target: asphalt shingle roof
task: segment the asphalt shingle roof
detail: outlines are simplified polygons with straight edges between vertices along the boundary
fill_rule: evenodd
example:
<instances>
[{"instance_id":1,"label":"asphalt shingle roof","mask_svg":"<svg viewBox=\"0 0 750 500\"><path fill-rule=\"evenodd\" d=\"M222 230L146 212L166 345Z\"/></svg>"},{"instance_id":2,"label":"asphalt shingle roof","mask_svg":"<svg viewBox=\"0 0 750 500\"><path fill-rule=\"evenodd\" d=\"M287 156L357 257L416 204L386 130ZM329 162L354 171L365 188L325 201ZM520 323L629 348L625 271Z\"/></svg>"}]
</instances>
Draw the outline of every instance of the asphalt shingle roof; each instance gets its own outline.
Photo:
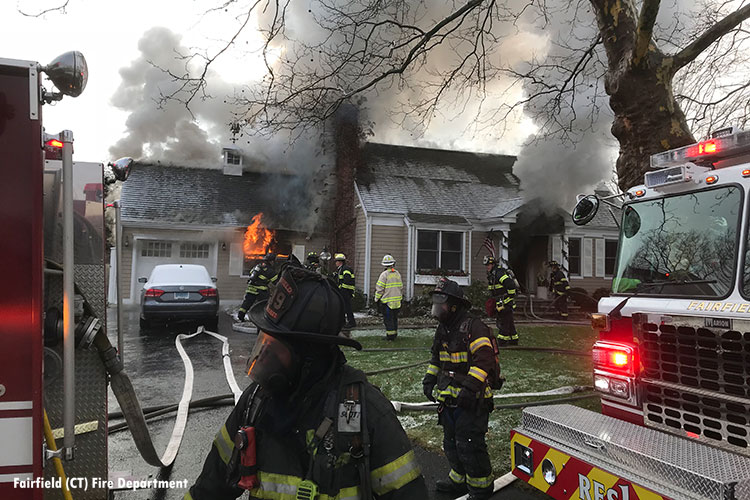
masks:
<instances>
[{"instance_id":1,"label":"asphalt shingle roof","mask_svg":"<svg viewBox=\"0 0 750 500\"><path fill-rule=\"evenodd\" d=\"M518 179L512 174L512 166L516 158L512 156L484 154L369 143L363 149L363 165L358 169L356 182L366 209L372 212L450 216L473 219L483 219L502 216L521 206Z\"/></svg>"},{"instance_id":2,"label":"asphalt shingle roof","mask_svg":"<svg viewBox=\"0 0 750 500\"><path fill-rule=\"evenodd\" d=\"M149 222L183 224L241 226L246 226L257 213L264 212L264 223L277 229L292 229L293 213L298 207L291 205L305 206L305 200L299 200L300 193L307 191L294 189L295 197L289 196L284 190L292 190L298 180L292 176L253 173L246 173L241 176L224 175L222 169L194 168L160 165L136 165L122 188L121 201L123 222Z\"/></svg>"}]
</instances>

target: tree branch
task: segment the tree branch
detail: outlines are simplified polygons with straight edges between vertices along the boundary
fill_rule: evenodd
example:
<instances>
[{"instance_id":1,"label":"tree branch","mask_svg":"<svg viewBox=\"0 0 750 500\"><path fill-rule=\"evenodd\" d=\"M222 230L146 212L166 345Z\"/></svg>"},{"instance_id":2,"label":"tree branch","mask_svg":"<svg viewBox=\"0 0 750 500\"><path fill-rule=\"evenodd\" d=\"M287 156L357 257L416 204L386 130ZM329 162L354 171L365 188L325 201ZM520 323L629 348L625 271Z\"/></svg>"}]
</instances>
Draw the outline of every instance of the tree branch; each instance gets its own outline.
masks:
<instances>
[{"instance_id":1,"label":"tree branch","mask_svg":"<svg viewBox=\"0 0 750 500\"><path fill-rule=\"evenodd\" d=\"M633 63L638 67L647 54L652 38L654 25L660 8L660 0L644 0L639 17L637 27L635 48L633 56Z\"/></svg>"},{"instance_id":2,"label":"tree branch","mask_svg":"<svg viewBox=\"0 0 750 500\"><path fill-rule=\"evenodd\" d=\"M51 12L55 11L59 11L64 13L67 6L70 0L65 0L62 4L55 7L52 7L41 11L35 14L27 13L18 8L18 12L24 16L29 17L39 17Z\"/></svg>"},{"instance_id":3,"label":"tree branch","mask_svg":"<svg viewBox=\"0 0 750 500\"><path fill-rule=\"evenodd\" d=\"M749 17L750 17L750 3L727 16L707 29L701 36L678 53L673 56L673 71L675 72L693 60L710 45Z\"/></svg>"}]
</instances>

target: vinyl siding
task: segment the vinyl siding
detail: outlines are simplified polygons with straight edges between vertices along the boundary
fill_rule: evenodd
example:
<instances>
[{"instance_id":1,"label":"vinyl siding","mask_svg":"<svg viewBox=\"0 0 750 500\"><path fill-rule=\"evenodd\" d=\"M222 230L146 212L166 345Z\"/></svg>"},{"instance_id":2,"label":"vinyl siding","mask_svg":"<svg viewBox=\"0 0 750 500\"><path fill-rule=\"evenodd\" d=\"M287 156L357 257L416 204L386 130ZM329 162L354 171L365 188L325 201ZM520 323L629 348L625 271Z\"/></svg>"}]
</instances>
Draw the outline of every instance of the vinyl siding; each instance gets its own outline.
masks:
<instances>
[{"instance_id":1,"label":"vinyl siding","mask_svg":"<svg viewBox=\"0 0 750 500\"><path fill-rule=\"evenodd\" d=\"M365 266L366 246L366 218L362 209L354 209L357 211L356 216L355 249L355 254L354 259L355 264L353 267L355 274L355 288L362 290L364 287Z\"/></svg>"}]
</instances>

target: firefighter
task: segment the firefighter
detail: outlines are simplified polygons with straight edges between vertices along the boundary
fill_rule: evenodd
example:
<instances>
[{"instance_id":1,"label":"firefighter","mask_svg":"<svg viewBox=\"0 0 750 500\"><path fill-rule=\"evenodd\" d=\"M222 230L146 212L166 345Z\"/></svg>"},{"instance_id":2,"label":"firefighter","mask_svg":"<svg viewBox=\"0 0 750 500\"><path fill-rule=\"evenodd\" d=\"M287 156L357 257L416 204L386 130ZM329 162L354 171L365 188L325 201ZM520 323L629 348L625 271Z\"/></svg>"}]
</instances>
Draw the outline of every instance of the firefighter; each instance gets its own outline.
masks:
<instances>
[{"instance_id":1,"label":"firefighter","mask_svg":"<svg viewBox=\"0 0 750 500\"><path fill-rule=\"evenodd\" d=\"M443 447L451 469L448 477L436 482L436 489L456 496L464 494L468 491L470 500L484 500L490 498L493 490L492 470L485 439L488 428L488 419L493 407L492 394L487 378L497 363L491 338L493 333L483 322L469 313L471 305L456 282L442 277L432 293L432 315L438 319L439 323L431 349L432 357L423 381L423 392L428 399L438 402L438 423L443 426L444 437ZM437 385L437 395L432 395Z\"/></svg>"},{"instance_id":2,"label":"firefighter","mask_svg":"<svg viewBox=\"0 0 750 500\"><path fill-rule=\"evenodd\" d=\"M549 290L555 294L553 305L557 310L561 319L566 321L568 318L568 308L567 301L570 288L568 280L557 261L553 260L548 263L551 270Z\"/></svg>"},{"instance_id":3,"label":"firefighter","mask_svg":"<svg viewBox=\"0 0 750 500\"><path fill-rule=\"evenodd\" d=\"M498 265L497 259L493 256L484 256L483 262L486 267L487 272L488 288L490 295L494 302L496 320L496 324L498 328L498 345L517 345L519 338L514 322L514 317L513 312L515 308L516 287L515 282L511 272L503 267Z\"/></svg>"},{"instance_id":4,"label":"firefighter","mask_svg":"<svg viewBox=\"0 0 750 500\"><path fill-rule=\"evenodd\" d=\"M248 490L250 499L270 499L371 498L389 500L428 499L425 483L410 443L388 399L366 379L364 373L349 366L339 346L362 347L356 340L341 336L344 300L331 281L319 274L297 267L286 265L270 300L256 303L249 312L250 319L258 327L259 335L248 361L251 382L215 438L200 475L185 496L184 500L223 500L236 498Z\"/></svg>"},{"instance_id":5,"label":"firefighter","mask_svg":"<svg viewBox=\"0 0 750 500\"><path fill-rule=\"evenodd\" d=\"M398 328L398 316L401 306L403 285L401 275L395 268L395 260L392 255L386 254L380 264L386 268L380 275L376 283L374 300L376 304L382 304L383 312L384 324L386 332L385 340L392 341L397 338Z\"/></svg>"},{"instance_id":6,"label":"firefighter","mask_svg":"<svg viewBox=\"0 0 750 500\"><path fill-rule=\"evenodd\" d=\"M278 277L274 265L276 258L275 253L267 253L261 262L255 265L250 274L247 283L246 293L237 315L239 321L245 321L246 313L255 302L267 299L269 294L269 285L274 283Z\"/></svg>"},{"instance_id":7,"label":"firefighter","mask_svg":"<svg viewBox=\"0 0 750 500\"><path fill-rule=\"evenodd\" d=\"M353 313L351 302L355 292L355 276L351 267L346 265L346 256L342 253L336 253L334 257L337 269L336 276L339 290L344 298L345 304L344 309L347 321L345 328L354 328L356 324Z\"/></svg>"},{"instance_id":8,"label":"firefighter","mask_svg":"<svg viewBox=\"0 0 750 500\"><path fill-rule=\"evenodd\" d=\"M309 270L316 272L321 272L319 257L317 252L312 251L307 254L305 263L304 267Z\"/></svg>"}]
</instances>

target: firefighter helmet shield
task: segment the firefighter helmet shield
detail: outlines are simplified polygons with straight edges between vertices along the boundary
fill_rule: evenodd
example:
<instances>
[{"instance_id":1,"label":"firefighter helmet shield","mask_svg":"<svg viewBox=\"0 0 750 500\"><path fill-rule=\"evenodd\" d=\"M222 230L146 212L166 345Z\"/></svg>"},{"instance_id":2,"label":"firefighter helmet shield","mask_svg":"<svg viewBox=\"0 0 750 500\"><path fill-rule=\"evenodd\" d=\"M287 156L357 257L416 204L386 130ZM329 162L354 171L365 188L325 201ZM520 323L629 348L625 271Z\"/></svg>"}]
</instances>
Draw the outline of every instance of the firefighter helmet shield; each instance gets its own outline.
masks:
<instances>
[{"instance_id":1,"label":"firefighter helmet shield","mask_svg":"<svg viewBox=\"0 0 750 500\"><path fill-rule=\"evenodd\" d=\"M389 254L385 254L383 258L381 264L384 266L391 266L395 265L395 260L393 256Z\"/></svg>"},{"instance_id":2,"label":"firefighter helmet shield","mask_svg":"<svg viewBox=\"0 0 750 500\"><path fill-rule=\"evenodd\" d=\"M248 360L248 374L252 380L274 393L282 393L289 392L292 386L298 377L301 363L298 354L281 340L260 331Z\"/></svg>"},{"instance_id":3,"label":"firefighter helmet shield","mask_svg":"<svg viewBox=\"0 0 750 500\"><path fill-rule=\"evenodd\" d=\"M250 319L261 331L290 342L296 341L345 345L361 349L361 344L355 340L340 335L344 322L344 304L343 299L330 280L318 273L285 264L273 294L267 301L262 301L253 305L249 312Z\"/></svg>"},{"instance_id":4,"label":"firefighter helmet shield","mask_svg":"<svg viewBox=\"0 0 750 500\"><path fill-rule=\"evenodd\" d=\"M334 257L334 260L337 261L345 261L346 259L346 258L345 254L341 253L336 253Z\"/></svg>"},{"instance_id":5,"label":"firefighter helmet shield","mask_svg":"<svg viewBox=\"0 0 750 500\"><path fill-rule=\"evenodd\" d=\"M466 307L471 308L471 302L465 298L463 291L459 285L454 281L444 277L441 277L438 281L434 290L431 292L433 303L444 303L451 297L455 299Z\"/></svg>"},{"instance_id":6,"label":"firefighter helmet shield","mask_svg":"<svg viewBox=\"0 0 750 500\"><path fill-rule=\"evenodd\" d=\"M496 264L497 262L496 258L495 257L490 255L486 255L483 259L483 264L485 265Z\"/></svg>"}]
</instances>

